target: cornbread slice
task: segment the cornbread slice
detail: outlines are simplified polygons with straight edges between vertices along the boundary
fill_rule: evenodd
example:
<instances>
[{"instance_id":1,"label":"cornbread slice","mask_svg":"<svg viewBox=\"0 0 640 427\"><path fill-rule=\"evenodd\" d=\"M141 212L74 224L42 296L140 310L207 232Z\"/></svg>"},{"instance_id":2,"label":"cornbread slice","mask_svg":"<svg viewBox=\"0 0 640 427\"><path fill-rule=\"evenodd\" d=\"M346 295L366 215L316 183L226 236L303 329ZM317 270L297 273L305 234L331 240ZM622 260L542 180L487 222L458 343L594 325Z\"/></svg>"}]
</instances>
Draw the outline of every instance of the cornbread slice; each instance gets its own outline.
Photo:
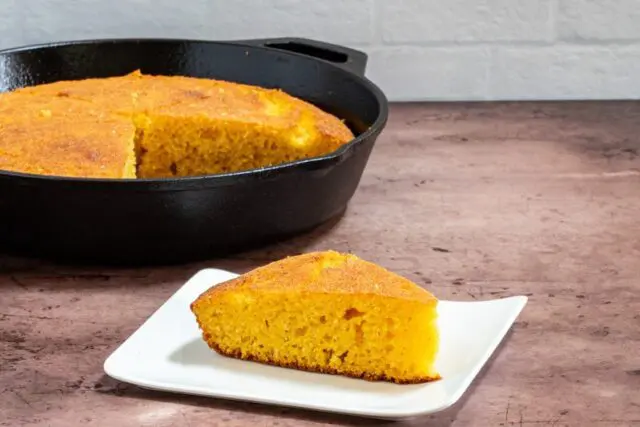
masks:
<instances>
[{"instance_id":1,"label":"cornbread slice","mask_svg":"<svg viewBox=\"0 0 640 427\"><path fill-rule=\"evenodd\" d=\"M128 118L93 110L83 103L65 99L41 98L35 95L29 99L24 97L6 102L0 103L0 169L11 171L44 175L59 175L62 170L66 176L75 177L119 178L136 178L136 160L134 150L135 127Z\"/></svg>"},{"instance_id":2,"label":"cornbread slice","mask_svg":"<svg viewBox=\"0 0 640 427\"><path fill-rule=\"evenodd\" d=\"M434 366L439 344L436 297L412 282L381 267L350 254L328 251L308 253L279 260L209 289L192 302L191 309L209 347L224 356L308 371L335 374L375 381L388 381L398 383L421 383L441 378Z\"/></svg>"},{"instance_id":3,"label":"cornbread slice","mask_svg":"<svg viewBox=\"0 0 640 427\"><path fill-rule=\"evenodd\" d=\"M281 92L225 82L214 82L209 85L201 85L184 93L181 101L167 104L164 108L148 110L136 116L135 123L141 133L137 143L140 150L138 173L140 177L185 176L228 172L263 167L316 156L333 151L353 137L351 131L339 121L312 105Z\"/></svg>"},{"instance_id":4,"label":"cornbread slice","mask_svg":"<svg viewBox=\"0 0 640 427\"><path fill-rule=\"evenodd\" d=\"M138 71L123 76L64 81L18 89L12 92L0 94L0 109L4 118L0 120L0 142L5 151L0 151L0 169L65 176L124 178L154 178L211 174L259 168L330 153L354 138L352 131L337 118L304 101L277 90L211 79L176 76L144 75ZM39 116L41 111L56 112L44 120ZM84 162L87 152L97 161Z\"/></svg>"}]
</instances>

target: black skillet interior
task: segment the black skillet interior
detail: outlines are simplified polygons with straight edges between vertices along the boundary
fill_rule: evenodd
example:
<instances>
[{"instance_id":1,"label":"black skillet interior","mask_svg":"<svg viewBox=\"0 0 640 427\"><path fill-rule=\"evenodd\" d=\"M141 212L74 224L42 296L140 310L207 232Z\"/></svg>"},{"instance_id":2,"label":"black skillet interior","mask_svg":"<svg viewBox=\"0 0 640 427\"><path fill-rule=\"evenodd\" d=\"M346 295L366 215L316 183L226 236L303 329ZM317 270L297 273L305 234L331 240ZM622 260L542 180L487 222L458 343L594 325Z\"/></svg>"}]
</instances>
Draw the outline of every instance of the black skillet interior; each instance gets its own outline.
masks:
<instances>
[{"instance_id":1,"label":"black skillet interior","mask_svg":"<svg viewBox=\"0 0 640 427\"><path fill-rule=\"evenodd\" d=\"M46 177L0 172L0 244L4 251L56 259L66 262L87 262L103 264L150 264L183 262L230 254L307 231L342 213L356 190L376 139L387 122L387 101L380 90L363 76L367 58L363 52L311 40L289 38L224 42L144 39L83 41L27 47L0 52L0 91L56 81L122 75L138 69L147 74L176 75L213 78L282 89L344 119L357 136L353 142L329 156L256 170L212 176L150 180L104 180Z\"/></svg>"}]
</instances>

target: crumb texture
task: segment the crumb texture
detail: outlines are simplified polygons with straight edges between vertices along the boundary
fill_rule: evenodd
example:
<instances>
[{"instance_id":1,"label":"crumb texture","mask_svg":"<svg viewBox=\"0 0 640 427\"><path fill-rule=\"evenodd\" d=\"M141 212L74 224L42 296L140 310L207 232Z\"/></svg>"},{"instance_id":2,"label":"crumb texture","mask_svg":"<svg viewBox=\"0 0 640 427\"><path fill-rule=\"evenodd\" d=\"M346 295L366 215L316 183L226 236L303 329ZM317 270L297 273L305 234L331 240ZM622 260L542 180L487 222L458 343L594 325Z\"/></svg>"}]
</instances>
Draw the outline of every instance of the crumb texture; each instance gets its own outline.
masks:
<instances>
[{"instance_id":1,"label":"crumb texture","mask_svg":"<svg viewBox=\"0 0 640 427\"><path fill-rule=\"evenodd\" d=\"M341 375L375 381L389 381L399 383L421 383L441 378L434 366L439 344L439 334L437 326L437 299L432 294L409 281L381 267L352 255L326 251L293 256L261 267L235 279L211 288L194 301L191 306L207 344L217 352L225 356L302 370Z\"/></svg>"}]
</instances>

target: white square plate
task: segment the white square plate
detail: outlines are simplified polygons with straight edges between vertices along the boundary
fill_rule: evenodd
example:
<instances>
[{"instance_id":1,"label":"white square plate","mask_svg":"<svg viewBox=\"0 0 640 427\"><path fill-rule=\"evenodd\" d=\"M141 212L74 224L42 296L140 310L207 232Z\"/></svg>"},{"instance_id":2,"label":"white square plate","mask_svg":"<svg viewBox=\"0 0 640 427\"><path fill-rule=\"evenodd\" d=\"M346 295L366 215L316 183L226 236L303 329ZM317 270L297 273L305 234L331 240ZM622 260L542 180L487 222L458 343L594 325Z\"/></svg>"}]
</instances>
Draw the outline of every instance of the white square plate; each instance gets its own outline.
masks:
<instances>
[{"instance_id":1,"label":"white square plate","mask_svg":"<svg viewBox=\"0 0 640 427\"><path fill-rule=\"evenodd\" d=\"M470 302L439 301L439 326L441 330L441 347L436 365L443 378L439 381L415 385L400 385L306 372L232 359L218 355L206 345L189 306L196 297L211 286L233 278L237 274L215 269L205 269L197 273L153 314L148 320L108 357L104 364L105 373L115 379L151 389L303 408L378 418L397 419L432 413L448 408L460 398L503 338L527 302L527 297L519 296L490 301Z\"/></svg>"}]
</instances>

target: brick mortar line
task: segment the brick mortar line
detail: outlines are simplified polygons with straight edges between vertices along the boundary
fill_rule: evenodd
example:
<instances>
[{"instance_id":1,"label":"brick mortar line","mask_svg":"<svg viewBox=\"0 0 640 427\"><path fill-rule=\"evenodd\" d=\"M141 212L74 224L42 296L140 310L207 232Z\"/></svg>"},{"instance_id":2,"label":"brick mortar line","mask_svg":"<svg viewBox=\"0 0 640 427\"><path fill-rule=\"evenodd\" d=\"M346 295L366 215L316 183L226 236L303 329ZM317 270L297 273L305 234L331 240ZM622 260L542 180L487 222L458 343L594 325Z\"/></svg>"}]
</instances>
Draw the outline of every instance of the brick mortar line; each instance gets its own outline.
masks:
<instances>
[{"instance_id":1,"label":"brick mortar line","mask_svg":"<svg viewBox=\"0 0 640 427\"><path fill-rule=\"evenodd\" d=\"M388 50L400 48L497 48L503 47L508 48L545 48L568 47L599 47L603 48L618 47L640 47L640 39L585 40L585 39L567 40L559 39L553 42L539 41L525 41L521 40L515 41L436 41L384 43L382 44L350 44L355 48L362 48Z\"/></svg>"}]
</instances>

